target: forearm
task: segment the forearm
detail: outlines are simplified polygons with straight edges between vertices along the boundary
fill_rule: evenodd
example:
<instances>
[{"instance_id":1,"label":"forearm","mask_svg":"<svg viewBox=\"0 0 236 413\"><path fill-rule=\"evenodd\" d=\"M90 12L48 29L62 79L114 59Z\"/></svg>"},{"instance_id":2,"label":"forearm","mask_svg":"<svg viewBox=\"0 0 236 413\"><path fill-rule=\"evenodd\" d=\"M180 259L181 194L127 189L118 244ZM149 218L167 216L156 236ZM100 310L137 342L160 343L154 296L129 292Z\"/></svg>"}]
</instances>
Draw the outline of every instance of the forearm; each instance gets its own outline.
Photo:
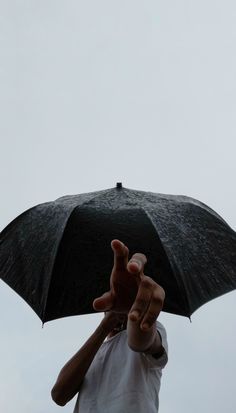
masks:
<instances>
[{"instance_id":1,"label":"forearm","mask_svg":"<svg viewBox=\"0 0 236 413\"><path fill-rule=\"evenodd\" d=\"M95 331L81 348L65 365L60 372L56 382L51 392L52 397L55 402L60 405L65 405L68 401L72 399L79 390L85 376L96 354L107 335L109 330L102 321L98 327Z\"/></svg>"},{"instance_id":2,"label":"forearm","mask_svg":"<svg viewBox=\"0 0 236 413\"><path fill-rule=\"evenodd\" d=\"M151 328L145 331L141 329L139 321L132 321L128 318L127 328L128 344L130 348L134 351L141 352L146 352L152 354L161 353L162 349L162 345L161 338L156 328L156 323L153 324Z\"/></svg>"}]
</instances>

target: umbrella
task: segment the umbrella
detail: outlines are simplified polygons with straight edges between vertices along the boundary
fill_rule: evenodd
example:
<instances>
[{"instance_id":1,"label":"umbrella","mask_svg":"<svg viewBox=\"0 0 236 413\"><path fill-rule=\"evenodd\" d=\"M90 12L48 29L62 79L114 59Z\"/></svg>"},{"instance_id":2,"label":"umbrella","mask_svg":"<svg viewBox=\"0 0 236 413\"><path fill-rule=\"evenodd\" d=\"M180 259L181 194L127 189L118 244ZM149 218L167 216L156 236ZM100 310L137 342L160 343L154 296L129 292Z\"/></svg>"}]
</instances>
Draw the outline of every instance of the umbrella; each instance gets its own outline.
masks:
<instances>
[{"instance_id":1,"label":"umbrella","mask_svg":"<svg viewBox=\"0 0 236 413\"><path fill-rule=\"evenodd\" d=\"M113 259L110 243L112 239L120 239L129 247L130 253L141 252L145 254L148 260L144 273L151 277L164 288L166 295L163 311L190 317L195 310L208 301L234 289L236 285L236 234L218 214L201 202L186 196L158 194L125 188L119 182L115 188L82 194L62 197L52 202L43 203L26 211L10 223L0 234L0 277L26 301L44 322L62 317L95 312L92 306L93 300L109 289L109 279L112 267Z\"/></svg>"}]
</instances>

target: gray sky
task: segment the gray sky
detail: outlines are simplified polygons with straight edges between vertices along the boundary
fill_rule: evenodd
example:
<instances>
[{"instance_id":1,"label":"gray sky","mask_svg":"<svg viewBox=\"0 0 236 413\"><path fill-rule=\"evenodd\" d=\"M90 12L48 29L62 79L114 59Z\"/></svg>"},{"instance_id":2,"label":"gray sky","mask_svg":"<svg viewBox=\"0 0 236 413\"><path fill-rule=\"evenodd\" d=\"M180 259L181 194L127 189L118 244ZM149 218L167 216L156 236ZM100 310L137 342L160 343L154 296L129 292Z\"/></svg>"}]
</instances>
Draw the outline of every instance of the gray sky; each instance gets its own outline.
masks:
<instances>
[{"instance_id":1,"label":"gray sky","mask_svg":"<svg viewBox=\"0 0 236 413\"><path fill-rule=\"evenodd\" d=\"M236 57L235 53L236 33L236 6L234 1L225 0L173 1L70 1L0 0L0 116L1 162L0 166L1 196L0 230L17 215L31 206L65 195L113 187L120 180L126 187L164 193L183 194L195 197L211 206L235 229L236 225L235 163L236 141ZM235 384L236 354L235 291L204 306L193 315L191 324L187 319L162 313L160 320L165 324L168 332L170 351L169 363L164 373L160 398L160 413L193 413L234 413L236 407ZM46 323L43 329L37 315L7 286L0 282L0 364L0 410L6 413L38 413L62 411L68 413L73 410L74 400L61 410L50 399L50 389L62 365L82 344L100 320L100 315L77 317Z\"/></svg>"}]
</instances>

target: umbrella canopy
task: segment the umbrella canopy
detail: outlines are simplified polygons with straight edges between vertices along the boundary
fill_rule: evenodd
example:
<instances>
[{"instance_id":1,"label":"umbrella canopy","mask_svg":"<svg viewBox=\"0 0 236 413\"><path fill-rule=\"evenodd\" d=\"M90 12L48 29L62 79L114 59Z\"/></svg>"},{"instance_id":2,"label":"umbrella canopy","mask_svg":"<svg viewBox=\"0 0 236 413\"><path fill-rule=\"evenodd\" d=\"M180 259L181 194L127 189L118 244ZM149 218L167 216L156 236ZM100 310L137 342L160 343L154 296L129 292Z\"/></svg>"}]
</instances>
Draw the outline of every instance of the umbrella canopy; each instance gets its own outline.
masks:
<instances>
[{"instance_id":1,"label":"umbrella canopy","mask_svg":"<svg viewBox=\"0 0 236 413\"><path fill-rule=\"evenodd\" d=\"M145 254L148 260L144 273L151 277L164 288L166 295L164 311L189 317L196 309L208 301L236 288L236 234L220 216L206 205L192 198L183 196L158 194L124 188L120 183L115 188L84 194L63 197L51 202L44 203L27 210L8 225L0 235L0 277L24 299L34 310L43 322L62 317L94 312L92 305L93 300L109 289L109 281L113 260L113 254L109 243L114 239L120 239L130 248L130 254L141 252Z\"/></svg>"}]
</instances>

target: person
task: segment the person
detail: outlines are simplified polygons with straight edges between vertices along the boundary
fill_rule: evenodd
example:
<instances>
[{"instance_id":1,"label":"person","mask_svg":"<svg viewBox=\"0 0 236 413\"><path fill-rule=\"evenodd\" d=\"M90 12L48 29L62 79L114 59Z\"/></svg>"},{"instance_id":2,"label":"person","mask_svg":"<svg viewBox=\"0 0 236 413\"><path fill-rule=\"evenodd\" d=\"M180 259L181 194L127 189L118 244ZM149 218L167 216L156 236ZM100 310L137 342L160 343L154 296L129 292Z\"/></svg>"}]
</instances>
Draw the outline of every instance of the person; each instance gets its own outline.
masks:
<instances>
[{"instance_id":1,"label":"person","mask_svg":"<svg viewBox=\"0 0 236 413\"><path fill-rule=\"evenodd\" d=\"M165 297L165 293L162 287L149 277L144 274L144 267L147 261L146 256L140 253L135 253L130 260L128 247L119 240L113 240L111 244L114 254L114 264L110 279L110 290L94 300L93 304L94 310L105 312L104 317L94 332L76 354L63 367L51 392L52 398L57 404L63 406L78 393L74 413L145 413L158 413L159 401L159 393L162 370L166 364L168 348L165 329L157 319L162 309Z\"/></svg>"}]
</instances>

